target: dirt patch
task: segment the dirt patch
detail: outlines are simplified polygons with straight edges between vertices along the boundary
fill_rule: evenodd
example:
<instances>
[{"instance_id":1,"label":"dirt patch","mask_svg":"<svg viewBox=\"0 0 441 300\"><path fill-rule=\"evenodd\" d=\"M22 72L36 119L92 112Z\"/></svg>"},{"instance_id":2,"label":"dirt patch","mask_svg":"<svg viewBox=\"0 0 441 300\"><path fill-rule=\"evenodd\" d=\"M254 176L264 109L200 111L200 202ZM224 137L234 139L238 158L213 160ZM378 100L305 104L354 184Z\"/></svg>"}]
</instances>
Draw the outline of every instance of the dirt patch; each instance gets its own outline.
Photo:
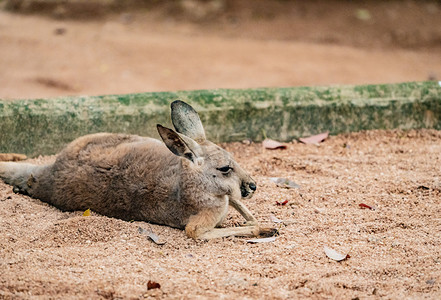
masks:
<instances>
[{"instance_id":1,"label":"dirt patch","mask_svg":"<svg viewBox=\"0 0 441 300\"><path fill-rule=\"evenodd\" d=\"M7 11L44 15L58 19L77 19L86 20L104 18L124 12L120 17L124 23L131 23L140 18L153 17L158 21L167 20L196 26L198 32L232 37L289 40L306 40L314 42L342 44L362 46L374 46L422 48L441 47L441 7L439 1L357 1L359 2L336 0L324 1L318 0L306 1L250 0L193 0L171 1L149 1L129 0L125 1L93 0L84 1L80 0L55 1L49 0L6 0L3 6Z\"/></svg>"},{"instance_id":2,"label":"dirt patch","mask_svg":"<svg viewBox=\"0 0 441 300\"><path fill-rule=\"evenodd\" d=\"M0 183L0 298L80 298L84 299L113 298L133 299L155 297L172 299L227 298L250 298L293 299L301 297L324 298L441 298L441 169L441 131L420 130L416 131L373 131L333 136L319 146L289 143L287 150L264 150L260 144L247 145L238 143L224 145L258 182L257 193L245 203L263 224L272 224L271 215L281 220L280 233L275 242L263 244L247 244L244 238L227 238L199 243L190 239L180 230L140 222L130 223L93 214L85 218L81 212L62 212L39 201L12 193L10 186ZM162 246L156 245L138 233L138 226L151 229L168 242ZM325 245L350 255L349 259L338 263L327 258L323 249ZM299 189L278 188L268 177L287 177L300 185ZM243 220L237 213L231 212L224 226L238 226ZM160 283L161 289L147 290L148 280ZM375 206L377 210L361 209L359 203ZM53 157L36 159L49 162ZM275 204L287 200L286 206Z\"/></svg>"},{"instance_id":3,"label":"dirt patch","mask_svg":"<svg viewBox=\"0 0 441 300\"><path fill-rule=\"evenodd\" d=\"M102 3L116 5L122 1L66 1L30 0L26 1L6 1L11 5L10 9L28 12L33 14L19 14L0 11L0 62L0 98L31 98L73 95L92 95L174 90L271 87L311 85L384 83L410 81L437 80L441 78L441 5L438 1L254 1L198 1L192 0L159 2L133 9L134 1L128 7L111 9L88 7ZM70 3L76 7L65 8Z\"/></svg>"}]
</instances>

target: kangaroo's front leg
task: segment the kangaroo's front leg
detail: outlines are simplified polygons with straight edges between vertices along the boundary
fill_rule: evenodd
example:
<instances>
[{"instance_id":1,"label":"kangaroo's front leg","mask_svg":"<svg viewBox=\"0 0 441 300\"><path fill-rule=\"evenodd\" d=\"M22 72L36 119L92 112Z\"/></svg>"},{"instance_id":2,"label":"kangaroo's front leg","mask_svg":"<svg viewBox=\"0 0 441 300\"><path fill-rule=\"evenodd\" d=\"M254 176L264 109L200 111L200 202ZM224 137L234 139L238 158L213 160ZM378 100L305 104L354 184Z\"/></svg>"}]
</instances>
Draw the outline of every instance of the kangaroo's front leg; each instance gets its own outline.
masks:
<instances>
[{"instance_id":1,"label":"kangaroo's front leg","mask_svg":"<svg viewBox=\"0 0 441 300\"><path fill-rule=\"evenodd\" d=\"M229 204L234 208L245 218L247 222L246 223L247 226L253 226L258 225L258 221L257 220L248 209L240 200L234 199L231 196L229 199Z\"/></svg>"}]
</instances>

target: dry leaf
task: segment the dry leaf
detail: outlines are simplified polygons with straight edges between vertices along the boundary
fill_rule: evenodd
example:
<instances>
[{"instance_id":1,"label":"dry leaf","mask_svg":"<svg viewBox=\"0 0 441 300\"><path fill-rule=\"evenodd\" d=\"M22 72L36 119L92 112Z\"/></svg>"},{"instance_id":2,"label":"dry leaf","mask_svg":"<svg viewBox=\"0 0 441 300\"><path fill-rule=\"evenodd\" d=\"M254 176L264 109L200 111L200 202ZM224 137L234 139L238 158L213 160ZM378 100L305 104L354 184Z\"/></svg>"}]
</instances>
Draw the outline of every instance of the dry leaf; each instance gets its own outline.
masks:
<instances>
[{"instance_id":1,"label":"dry leaf","mask_svg":"<svg viewBox=\"0 0 441 300\"><path fill-rule=\"evenodd\" d=\"M149 290L154 289L158 289L162 286L159 283L152 281L149 280L147 284L147 289Z\"/></svg>"},{"instance_id":2,"label":"dry leaf","mask_svg":"<svg viewBox=\"0 0 441 300\"><path fill-rule=\"evenodd\" d=\"M91 212L90 208L89 210L88 208L87 210L83 212L83 216L90 216Z\"/></svg>"},{"instance_id":3,"label":"dry leaf","mask_svg":"<svg viewBox=\"0 0 441 300\"><path fill-rule=\"evenodd\" d=\"M156 244L159 245L163 245L167 242L163 241L160 241L160 240L159 236L154 233L150 230L145 230L144 228L140 227L138 227L138 232L145 235Z\"/></svg>"},{"instance_id":4,"label":"dry leaf","mask_svg":"<svg viewBox=\"0 0 441 300\"><path fill-rule=\"evenodd\" d=\"M346 259L349 257L348 254L342 254L338 252L333 249L326 246L324 246L324 250L326 255L331 259L335 260L336 261L341 261Z\"/></svg>"},{"instance_id":5,"label":"dry leaf","mask_svg":"<svg viewBox=\"0 0 441 300\"><path fill-rule=\"evenodd\" d=\"M371 210L375 210L375 207L373 206L368 205L364 203L360 203L359 206L361 208L366 208Z\"/></svg>"},{"instance_id":6,"label":"dry leaf","mask_svg":"<svg viewBox=\"0 0 441 300\"><path fill-rule=\"evenodd\" d=\"M275 223L280 224L278 223L283 223L283 221L279 219L275 216L274 215L270 215L270 220Z\"/></svg>"},{"instance_id":7,"label":"dry leaf","mask_svg":"<svg viewBox=\"0 0 441 300\"><path fill-rule=\"evenodd\" d=\"M276 201L276 205L281 206L283 206L287 204L288 202L288 200L286 200L282 202Z\"/></svg>"},{"instance_id":8,"label":"dry leaf","mask_svg":"<svg viewBox=\"0 0 441 300\"><path fill-rule=\"evenodd\" d=\"M317 213L324 213L325 211L325 209L317 207L314 207L314 212Z\"/></svg>"},{"instance_id":9,"label":"dry leaf","mask_svg":"<svg viewBox=\"0 0 441 300\"><path fill-rule=\"evenodd\" d=\"M316 135L304 138L299 138L299 141L305 144L317 144L325 140L329 136L329 132L324 132L326 133L323 133Z\"/></svg>"},{"instance_id":10,"label":"dry leaf","mask_svg":"<svg viewBox=\"0 0 441 300\"><path fill-rule=\"evenodd\" d=\"M269 180L275 183L276 183L276 185L280 187L291 188L300 188L300 186L294 182L288 179L284 178L274 177L270 177Z\"/></svg>"},{"instance_id":11,"label":"dry leaf","mask_svg":"<svg viewBox=\"0 0 441 300\"><path fill-rule=\"evenodd\" d=\"M276 239L276 237L269 237L267 238L260 238L252 239L245 241L248 243L256 244L257 243L263 243L274 242Z\"/></svg>"},{"instance_id":12,"label":"dry leaf","mask_svg":"<svg viewBox=\"0 0 441 300\"><path fill-rule=\"evenodd\" d=\"M267 149L273 150L278 149L286 149L287 147L286 145L274 140L270 139L266 139L262 142L262 146Z\"/></svg>"}]
</instances>

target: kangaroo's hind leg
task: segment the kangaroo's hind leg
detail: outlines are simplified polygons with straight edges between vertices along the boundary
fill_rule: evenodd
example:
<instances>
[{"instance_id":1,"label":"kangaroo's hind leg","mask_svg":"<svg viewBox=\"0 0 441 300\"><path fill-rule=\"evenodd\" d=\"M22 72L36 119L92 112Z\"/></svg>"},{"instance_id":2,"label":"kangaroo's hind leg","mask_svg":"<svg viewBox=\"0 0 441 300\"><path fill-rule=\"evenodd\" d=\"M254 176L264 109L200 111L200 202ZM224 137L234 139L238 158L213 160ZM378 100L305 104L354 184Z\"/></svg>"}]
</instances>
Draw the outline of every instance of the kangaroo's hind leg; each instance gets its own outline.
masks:
<instances>
[{"instance_id":1,"label":"kangaroo's hind leg","mask_svg":"<svg viewBox=\"0 0 441 300\"><path fill-rule=\"evenodd\" d=\"M205 240L223 237L234 236L250 237L263 236L271 236L276 233L276 229L263 227L256 225L242 227L214 228L219 221L219 211L215 209L200 210L198 214L191 216L185 228L187 236L197 239L205 239Z\"/></svg>"}]
</instances>

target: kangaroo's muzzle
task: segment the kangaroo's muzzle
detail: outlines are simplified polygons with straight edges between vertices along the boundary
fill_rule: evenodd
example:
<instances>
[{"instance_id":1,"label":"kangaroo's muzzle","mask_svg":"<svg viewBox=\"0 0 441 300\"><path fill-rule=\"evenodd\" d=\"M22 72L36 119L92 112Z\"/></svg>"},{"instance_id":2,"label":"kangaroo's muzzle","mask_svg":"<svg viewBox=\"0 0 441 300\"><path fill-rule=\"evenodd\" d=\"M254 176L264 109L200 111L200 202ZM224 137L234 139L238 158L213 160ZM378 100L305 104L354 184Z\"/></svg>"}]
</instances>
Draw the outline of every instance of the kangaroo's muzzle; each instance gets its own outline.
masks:
<instances>
[{"instance_id":1,"label":"kangaroo's muzzle","mask_svg":"<svg viewBox=\"0 0 441 300\"><path fill-rule=\"evenodd\" d=\"M254 192L257 188L255 182L242 182L240 190L241 190L241 194L242 198L251 198Z\"/></svg>"}]
</instances>

